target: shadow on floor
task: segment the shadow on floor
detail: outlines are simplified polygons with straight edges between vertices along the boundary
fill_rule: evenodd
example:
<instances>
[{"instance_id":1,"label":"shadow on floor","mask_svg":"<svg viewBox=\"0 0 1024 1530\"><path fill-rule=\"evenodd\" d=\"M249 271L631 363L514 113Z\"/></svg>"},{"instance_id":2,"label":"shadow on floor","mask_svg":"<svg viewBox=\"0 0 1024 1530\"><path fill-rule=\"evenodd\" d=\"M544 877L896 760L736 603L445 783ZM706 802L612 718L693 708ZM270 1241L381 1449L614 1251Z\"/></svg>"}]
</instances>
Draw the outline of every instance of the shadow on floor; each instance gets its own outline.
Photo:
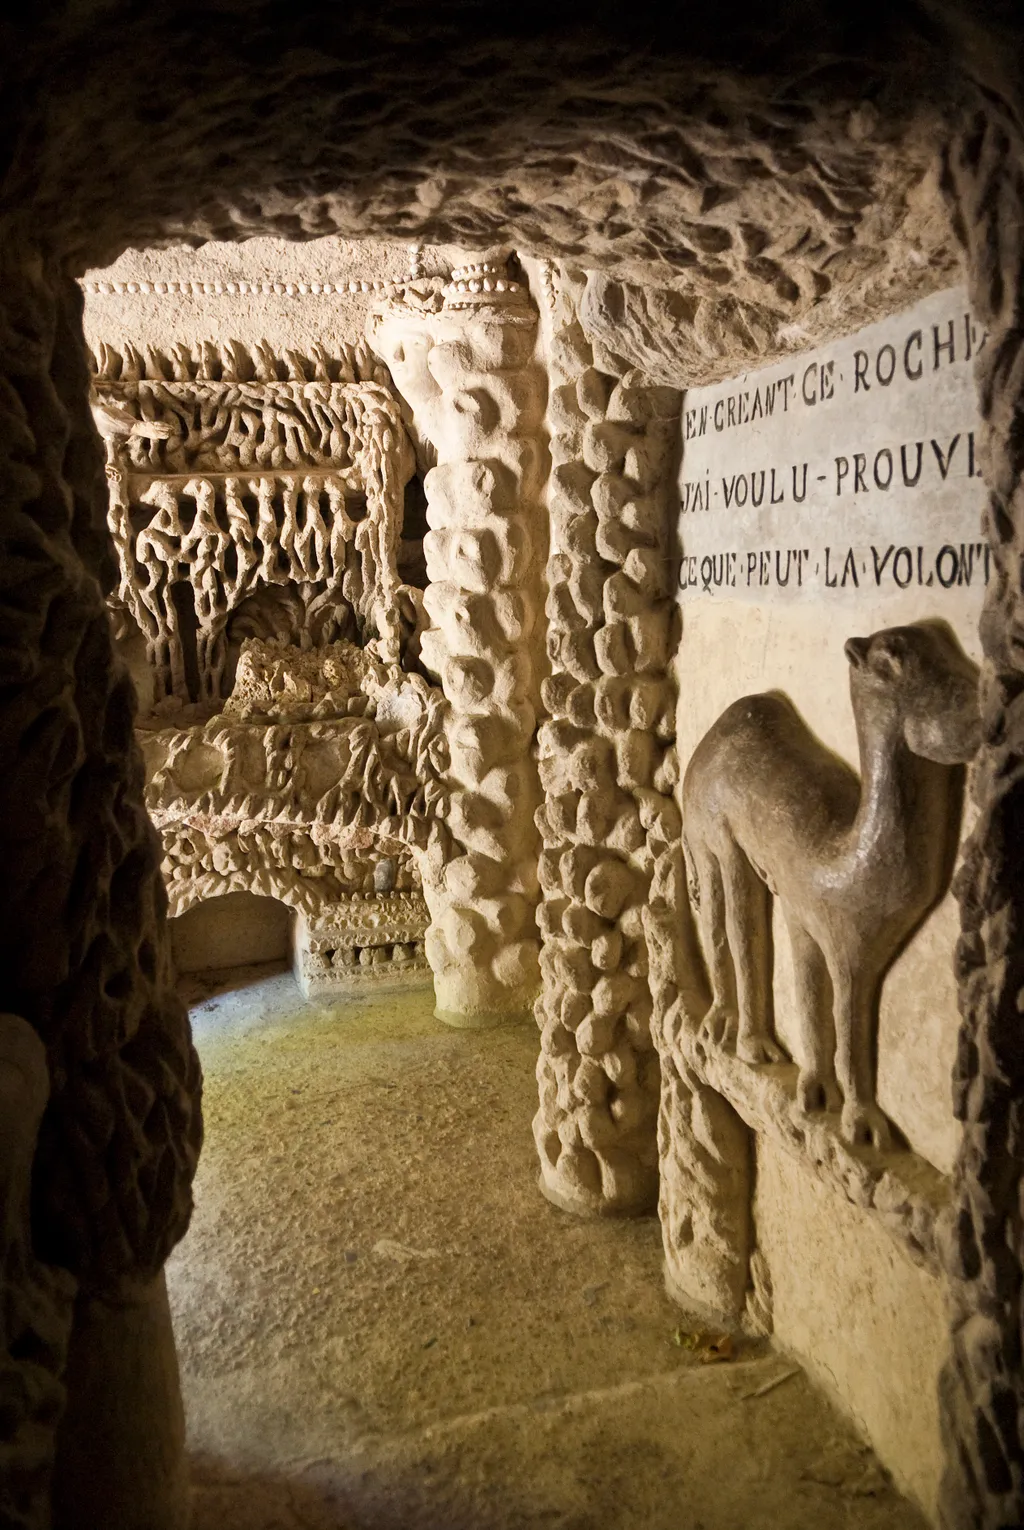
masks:
<instances>
[{"instance_id":1,"label":"shadow on floor","mask_svg":"<svg viewBox=\"0 0 1024 1530\"><path fill-rule=\"evenodd\" d=\"M355 1469L348 1482L340 1482L337 1467L313 1462L296 1477L285 1478L268 1473L245 1476L208 1460L192 1462L193 1530L525 1530L536 1525L558 1530L607 1530L614 1525L638 1523L630 1512L624 1521L602 1500L604 1485L615 1498L615 1485L579 1482L579 1502L571 1507L539 1504L528 1486L499 1479L467 1479L431 1460L410 1464L403 1470ZM676 1530L714 1530L702 1522L671 1517ZM651 1525L668 1523L659 1516Z\"/></svg>"}]
</instances>

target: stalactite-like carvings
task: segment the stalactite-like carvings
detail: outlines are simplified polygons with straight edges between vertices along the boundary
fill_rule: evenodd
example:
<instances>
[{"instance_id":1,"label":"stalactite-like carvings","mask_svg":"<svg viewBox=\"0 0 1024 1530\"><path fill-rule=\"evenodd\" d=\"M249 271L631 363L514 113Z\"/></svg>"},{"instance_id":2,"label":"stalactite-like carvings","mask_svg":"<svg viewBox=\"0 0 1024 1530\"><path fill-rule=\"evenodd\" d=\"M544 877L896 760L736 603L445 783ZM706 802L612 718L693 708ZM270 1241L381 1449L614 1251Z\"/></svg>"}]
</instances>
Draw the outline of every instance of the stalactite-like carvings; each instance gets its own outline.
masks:
<instances>
[{"instance_id":1,"label":"stalactite-like carvings","mask_svg":"<svg viewBox=\"0 0 1024 1530\"><path fill-rule=\"evenodd\" d=\"M302 596L304 628L320 627L322 640L355 635L385 661L398 661L403 637L415 621L415 598L397 575L396 552L402 524L403 491L414 464L385 372L364 354L336 359L319 350L307 359L290 352L282 362L263 345L251 353L231 343L221 350L204 344L195 357L182 346L167 354L101 347L94 385L96 420L106 441L111 525L120 564L119 600L144 634L157 695L202 702L222 697L228 621L256 590L291 585ZM183 585L189 593L193 631L183 631L179 592Z\"/></svg>"},{"instance_id":2,"label":"stalactite-like carvings","mask_svg":"<svg viewBox=\"0 0 1024 1530\"><path fill-rule=\"evenodd\" d=\"M157 842L144 810L141 761L132 739L134 706L129 675L113 655L108 616L94 570L104 576L102 459L88 416L88 382L78 294L30 249L6 250L0 285L0 471L0 611L4 632L0 720L0 846L4 867L0 913L0 1009L25 1018L45 1044L51 1082L33 1169L35 1254L71 1273L92 1294L107 1301L153 1278L187 1225L200 1132L199 1071L184 1008L172 990Z\"/></svg>"},{"instance_id":3,"label":"stalactite-like carvings","mask_svg":"<svg viewBox=\"0 0 1024 1530\"><path fill-rule=\"evenodd\" d=\"M274 897L304 915L296 950L297 971L351 978L350 963L322 964L311 948L349 950L340 938L353 894L412 890L420 885L417 861L441 802L440 776L447 764L443 695L401 663L423 623L420 591L400 581L397 558L413 452L386 369L362 347L277 356L267 344L139 352L103 344L97 356L92 408L106 445L110 524L121 578L111 607L118 634L130 644L141 633L145 646L144 686L154 707L138 728L147 767L147 806L163 838L171 914L180 914L201 900L240 890ZM401 928L419 948L425 925L419 899L401 909Z\"/></svg>"},{"instance_id":4,"label":"stalactite-like carvings","mask_svg":"<svg viewBox=\"0 0 1024 1530\"><path fill-rule=\"evenodd\" d=\"M536 898L535 771L528 751L536 724L539 573L545 549L537 545L538 503L546 466L540 437L545 399L544 374L533 362L538 315L522 289L495 267L483 265L454 273L440 306L410 299L392 304L371 318L371 340L388 362L397 387L416 412L436 461L425 478L430 530L424 542L430 583L423 599L432 624L420 639L423 662L440 678L448 704L447 818L436 825L423 860L423 887L432 920L426 939L440 1014L460 1024L477 1024L521 1012L532 1003L539 983L534 913Z\"/></svg>"},{"instance_id":5,"label":"stalactite-like carvings","mask_svg":"<svg viewBox=\"0 0 1024 1530\"><path fill-rule=\"evenodd\" d=\"M1000 1530L1024 1522L1024 1231L1022 1225L1024 1055L1021 1007L1024 988L1024 661L1019 637L1024 626L1024 272L1024 141L1016 114L993 97L949 150L945 183L958 233L967 248L972 310L990 336L977 364L986 486L990 489L985 521L995 564L981 627L986 656L982 679L983 744L974 775L979 814L957 881L963 923L957 954L962 1024L954 1081L954 1105L964 1127L954 1178L954 1207L944 1251L952 1302L953 1343L941 1390L948 1459L943 1491L943 1523L951 1530Z\"/></svg>"},{"instance_id":6,"label":"stalactite-like carvings","mask_svg":"<svg viewBox=\"0 0 1024 1530\"><path fill-rule=\"evenodd\" d=\"M655 1126L660 1076L650 1032L651 1004L642 914L656 857L679 838L680 824L675 800L674 691L667 670L672 644L673 607L669 595L668 482L678 424L679 395L668 389L645 387L637 376L618 378L601 370L577 320L579 285L563 274L554 314L552 424L551 555L549 565L548 642L552 671L542 691L549 718L539 730L538 751L545 801L540 813L544 993L536 1008L541 1031L540 1108L533 1127L540 1155L542 1186L550 1197L570 1209L633 1213L652 1207L658 1189Z\"/></svg>"},{"instance_id":7,"label":"stalactite-like carvings","mask_svg":"<svg viewBox=\"0 0 1024 1530\"><path fill-rule=\"evenodd\" d=\"M147 767L147 802L164 842L164 870L172 913L178 915L203 899L242 890L276 898L310 917L319 916L354 891L374 891L374 877L388 881L384 891L418 886L417 855L424 847L443 793L438 780L446 762L443 696L419 674L407 674L342 641L304 653L291 646L251 639L243 645L235 691L222 710L203 725L162 727L156 717L138 730Z\"/></svg>"}]
</instances>

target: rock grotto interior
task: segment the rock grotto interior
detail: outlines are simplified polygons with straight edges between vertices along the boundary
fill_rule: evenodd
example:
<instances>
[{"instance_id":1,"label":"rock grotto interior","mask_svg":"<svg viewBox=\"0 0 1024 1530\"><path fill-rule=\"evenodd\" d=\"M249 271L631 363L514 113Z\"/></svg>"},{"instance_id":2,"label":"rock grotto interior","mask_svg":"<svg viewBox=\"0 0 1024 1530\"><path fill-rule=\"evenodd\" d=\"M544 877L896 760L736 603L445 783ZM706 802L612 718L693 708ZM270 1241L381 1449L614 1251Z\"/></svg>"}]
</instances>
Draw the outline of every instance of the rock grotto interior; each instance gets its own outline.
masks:
<instances>
[{"instance_id":1,"label":"rock grotto interior","mask_svg":"<svg viewBox=\"0 0 1024 1530\"><path fill-rule=\"evenodd\" d=\"M812 1530L1013 1530L1024 1521L1024 12L1018 0L738 0L734 6L385 4L53 0L0 21L0 984L0 1524L30 1530Z\"/></svg>"}]
</instances>

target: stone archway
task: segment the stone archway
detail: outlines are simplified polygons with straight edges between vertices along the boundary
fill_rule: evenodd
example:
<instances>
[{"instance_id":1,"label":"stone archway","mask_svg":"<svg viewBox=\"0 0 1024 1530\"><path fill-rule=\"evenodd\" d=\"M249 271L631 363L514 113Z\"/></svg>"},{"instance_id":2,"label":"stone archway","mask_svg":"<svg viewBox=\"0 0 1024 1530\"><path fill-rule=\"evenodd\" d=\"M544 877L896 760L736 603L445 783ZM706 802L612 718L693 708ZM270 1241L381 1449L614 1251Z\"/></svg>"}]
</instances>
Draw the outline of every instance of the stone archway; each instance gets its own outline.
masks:
<instances>
[{"instance_id":1,"label":"stone archway","mask_svg":"<svg viewBox=\"0 0 1024 1530\"><path fill-rule=\"evenodd\" d=\"M90 422L75 275L132 244L268 232L299 238L330 230L450 238L481 247L511 238L532 253L603 269L589 306L594 335L626 334L630 360L655 374L668 327L673 359L695 383L738 361L772 358L793 330L818 339L923 287L950 253L945 229L916 213L913 194L939 146L940 186L966 257L974 307L993 335L980 379L996 577L986 615L986 737L978 828L961 884L965 931L957 955L964 1019L957 1102L966 1131L957 1173L958 1214L944 1251L954 1294L954 1354L945 1395L950 1461L946 1512L949 1525L1016 1523L1022 1504L1018 1103L1024 1069L1017 1046L1019 973L1019 655L1021 182L1020 83L999 73L1020 39L985 31L950 4L850 20L811 4L670 33L642 7L626 23L601 6L583 31L548 11L540 41L530 9L505 31L473 6L318 14L222 6L205 13L201 39L156 12L139 19L122 6L84 7L11 30L2 251L0 454L4 472L2 585L8 677L2 702L5 1010L25 1018L46 1043L52 1085L34 1168L34 1235L13 1231L4 1329L9 1355L46 1327L25 1295L47 1285L28 1249L79 1282L79 1323L105 1309L128 1311L188 1223L190 1178L199 1146L198 1071L183 1013L170 988L156 849L144 815L127 677L113 664L100 587L114 572L105 528L101 454ZM49 1470L15 1454L27 1523L46 1523ZM49 1393L40 1384L18 1422L49 1428ZM70 1288L41 1302L70 1322ZM42 1372L60 1370L60 1342L50 1339ZM73 1409L86 1460L90 1420Z\"/></svg>"}]
</instances>

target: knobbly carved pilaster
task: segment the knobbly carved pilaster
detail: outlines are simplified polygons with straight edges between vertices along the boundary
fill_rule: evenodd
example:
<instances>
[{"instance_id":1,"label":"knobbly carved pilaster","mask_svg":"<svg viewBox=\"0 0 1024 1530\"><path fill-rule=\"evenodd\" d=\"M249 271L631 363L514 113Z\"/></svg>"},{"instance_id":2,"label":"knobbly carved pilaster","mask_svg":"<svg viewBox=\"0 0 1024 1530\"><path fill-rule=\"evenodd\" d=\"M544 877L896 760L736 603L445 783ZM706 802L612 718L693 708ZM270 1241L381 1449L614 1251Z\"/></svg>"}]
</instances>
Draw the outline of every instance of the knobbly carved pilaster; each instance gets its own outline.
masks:
<instances>
[{"instance_id":1,"label":"knobbly carved pilaster","mask_svg":"<svg viewBox=\"0 0 1024 1530\"><path fill-rule=\"evenodd\" d=\"M544 375L533 360L538 315L521 288L496 267L484 265L454 272L442 305L394 303L373 318L372 334L436 462L425 477L430 529L424 544L430 582L423 600L432 625L421 637L422 660L440 679L450 708L446 724L450 758L444 821L437 824L422 862L423 889L432 920L425 947L434 975L438 1014L458 1025L484 1024L528 1010L538 988L538 943L535 930L536 836L531 818L538 796L530 746L536 724L537 684L536 625L540 603L539 578L544 552L539 501L546 469L541 435L545 397Z\"/></svg>"},{"instance_id":2,"label":"knobbly carved pilaster","mask_svg":"<svg viewBox=\"0 0 1024 1530\"><path fill-rule=\"evenodd\" d=\"M112 652L109 620L97 574L110 575L102 455L88 412L88 379L78 293L30 249L5 251L0 286L0 615L4 632L0 716L0 852L4 868L0 898L0 1009L24 1017L45 1044L51 1084L33 1168L35 1255L68 1271L97 1299L113 1299L128 1286L157 1280L165 1257L187 1227L200 1134L199 1071L184 1008L171 987L158 842L144 811L141 761L132 736L134 704L130 679ZM152 1507L147 1524L171 1524L178 1509Z\"/></svg>"},{"instance_id":3,"label":"knobbly carved pilaster","mask_svg":"<svg viewBox=\"0 0 1024 1530\"><path fill-rule=\"evenodd\" d=\"M982 681L983 746L975 766L974 794L980 812L957 881L963 927L956 954L962 1021L953 1100L964 1131L955 1171L955 1201L944 1253L952 1303L952 1350L941 1392L947 1460L941 1517L948 1530L990 1530L1024 1523L1024 1232L1022 1222L1024 1055L1021 1014L1024 970L1024 663L1020 637L1024 624L1024 149L1017 116L992 96L948 150L944 181L959 236L966 248L973 315L990 333L976 366L984 430L982 459L989 496L985 519L994 565L981 627L986 659Z\"/></svg>"},{"instance_id":4,"label":"knobbly carved pilaster","mask_svg":"<svg viewBox=\"0 0 1024 1530\"><path fill-rule=\"evenodd\" d=\"M543 994L535 1008L541 1031L540 1108L534 1123L544 1191L559 1204L578 1211L639 1212L652 1207L658 1190L655 1127L659 1084L642 913L655 860L681 833L675 800L674 691L668 672L673 616L669 594L668 483L678 425L679 395L670 389L645 387L636 374L620 379L598 369L577 317L579 286L563 274L555 306L552 345L552 548L548 571L548 648L553 671L542 689L549 720L539 730L538 751L545 802L537 818L544 846L540 861Z\"/></svg>"}]
</instances>

